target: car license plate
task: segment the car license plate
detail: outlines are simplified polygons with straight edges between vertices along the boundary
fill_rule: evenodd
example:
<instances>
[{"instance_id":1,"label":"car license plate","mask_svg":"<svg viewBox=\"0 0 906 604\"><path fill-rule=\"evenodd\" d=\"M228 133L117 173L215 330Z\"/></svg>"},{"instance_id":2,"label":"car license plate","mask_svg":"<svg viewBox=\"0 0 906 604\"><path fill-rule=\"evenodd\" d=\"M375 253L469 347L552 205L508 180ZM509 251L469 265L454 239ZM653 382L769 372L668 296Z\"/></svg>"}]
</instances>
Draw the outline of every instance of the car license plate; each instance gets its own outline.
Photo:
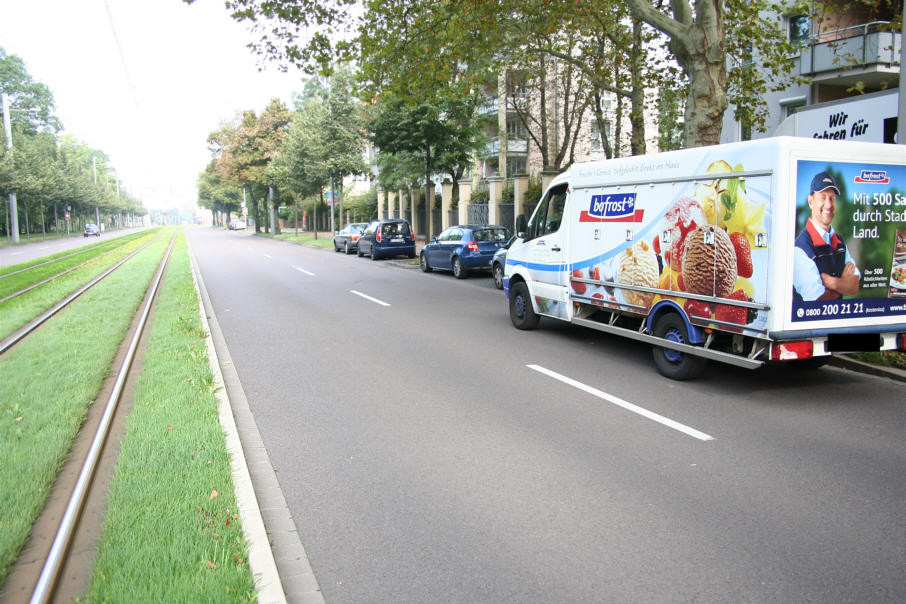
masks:
<instances>
[{"instance_id":1,"label":"car license plate","mask_svg":"<svg viewBox=\"0 0 906 604\"><path fill-rule=\"evenodd\" d=\"M405 239L401 238L393 238L392 237L391 242L396 243L403 243Z\"/></svg>"}]
</instances>

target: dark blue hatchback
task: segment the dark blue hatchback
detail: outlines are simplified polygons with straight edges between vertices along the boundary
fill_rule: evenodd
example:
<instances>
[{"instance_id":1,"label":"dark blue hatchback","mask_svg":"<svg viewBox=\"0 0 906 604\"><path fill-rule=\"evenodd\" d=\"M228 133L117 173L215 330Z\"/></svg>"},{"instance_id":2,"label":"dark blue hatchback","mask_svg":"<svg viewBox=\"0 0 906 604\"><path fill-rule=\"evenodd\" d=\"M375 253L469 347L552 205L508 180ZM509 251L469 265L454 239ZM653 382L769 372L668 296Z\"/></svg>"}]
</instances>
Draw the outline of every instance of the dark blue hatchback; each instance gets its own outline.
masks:
<instances>
[{"instance_id":1,"label":"dark blue hatchback","mask_svg":"<svg viewBox=\"0 0 906 604\"><path fill-rule=\"evenodd\" d=\"M415 258L415 241L412 229L408 221L401 219L376 220L369 224L359 238L357 243L356 252L358 256L369 255L373 261L379 258L404 255L410 258Z\"/></svg>"},{"instance_id":2,"label":"dark blue hatchback","mask_svg":"<svg viewBox=\"0 0 906 604\"><path fill-rule=\"evenodd\" d=\"M451 270L456 278L465 278L470 270L477 269L490 270L490 262L497 250L506 245L511 233L505 227L497 225L484 226L476 225L456 225L445 230L422 249L420 256L420 267L425 272L430 272L435 269Z\"/></svg>"}]
</instances>

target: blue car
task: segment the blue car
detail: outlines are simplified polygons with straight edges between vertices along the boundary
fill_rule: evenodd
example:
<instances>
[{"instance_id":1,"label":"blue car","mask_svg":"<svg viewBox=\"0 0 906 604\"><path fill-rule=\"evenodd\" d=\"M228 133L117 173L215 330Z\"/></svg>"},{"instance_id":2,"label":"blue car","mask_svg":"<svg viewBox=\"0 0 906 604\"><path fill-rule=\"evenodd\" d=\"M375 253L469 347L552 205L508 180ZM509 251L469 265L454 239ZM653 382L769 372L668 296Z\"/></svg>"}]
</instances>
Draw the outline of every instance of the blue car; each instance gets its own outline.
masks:
<instances>
[{"instance_id":1,"label":"blue car","mask_svg":"<svg viewBox=\"0 0 906 604\"><path fill-rule=\"evenodd\" d=\"M484 226L476 225L456 225L445 230L422 249L420 256L421 271L428 272L437 269L451 271L456 278L465 278L471 270L488 270L493 256L500 248L505 246L510 237L510 232L505 227L497 225Z\"/></svg>"},{"instance_id":2,"label":"blue car","mask_svg":"<svg viewBox=\"0 0 906 604\"><path fill-rule=\"evenodd\" d=\"M359 237L356 248L357 256L361 257L367 254L373 260L380 258L404 255L410 258L416 258L414 233L408 221L401 219L390 219L388 220L377 220L370 223Z\"/></svg>"}]
</instances>

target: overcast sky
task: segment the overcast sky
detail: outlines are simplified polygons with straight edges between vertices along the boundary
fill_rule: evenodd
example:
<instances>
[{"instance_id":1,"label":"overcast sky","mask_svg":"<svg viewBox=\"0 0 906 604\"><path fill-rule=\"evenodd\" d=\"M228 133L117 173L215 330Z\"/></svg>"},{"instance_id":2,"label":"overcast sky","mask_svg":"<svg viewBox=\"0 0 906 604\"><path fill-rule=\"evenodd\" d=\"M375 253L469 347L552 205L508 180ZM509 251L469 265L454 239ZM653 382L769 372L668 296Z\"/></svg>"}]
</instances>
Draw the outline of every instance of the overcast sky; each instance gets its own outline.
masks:
<instances>
[{"instance_id":1,"label":"overcast sky","mask_svg":"<svg viewBox=\"0 0 906 604\"><path fill-rule=\"evenodd\" d=\"M293 91L301 90L301 73L280 73L274 66L258 72L258 60L245 45L253 39L246 26L230 19L222 0L198 0L190 6L181 0L0 0L0 44L6 52L22 58L31 77L51 88L64 132L106 153L124 185L149 208L181 207L196 200L196 177L211 158L205 143L208 134L243 110L252 109L259 113L274 96L290 104Z\"/></svg>"}]
</instances>

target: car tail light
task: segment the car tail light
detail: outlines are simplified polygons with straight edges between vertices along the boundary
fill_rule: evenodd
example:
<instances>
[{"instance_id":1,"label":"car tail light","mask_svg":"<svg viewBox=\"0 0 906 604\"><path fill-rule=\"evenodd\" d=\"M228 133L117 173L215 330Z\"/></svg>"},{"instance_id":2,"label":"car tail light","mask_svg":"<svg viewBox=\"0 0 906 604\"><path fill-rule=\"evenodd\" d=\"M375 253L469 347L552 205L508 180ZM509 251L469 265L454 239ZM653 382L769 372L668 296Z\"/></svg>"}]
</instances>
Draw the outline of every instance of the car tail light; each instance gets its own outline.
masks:
<instances>
[{"instance_id":1,"label":"car tail light","mask_svg":"<svg viewBox=\"0 0 906 604\"><path fill-rule=\"evenodd\" d=\"M474 241L470 241L467 245L468 250L472 252L479 252L479 248L477 243L473 240Z\"/></svg>"},{"instance_id":2,"label":"car tail light","mask_svg":"<svg viewBox=\"0 0 906 604\"><path fill-rule=\"evenodd\" d=\"M357 241L359 237L359 235L352 235L351 238L352 241Z\"/></svg>"},{"instance_id":3,"label":"car tail light","mask_svg":"<svg viewBox=\"0 0 906 604\"><path fill-rule=\"evenodd\" d=\"M376 240L379 244L382 240L382 229L378 228L380 229L377 229L375 234L376 238Z\"/></svg>"},{"instance_id":4,"label":"car tail light","mask_svg":"<svg viewBox=\"0 0 906 604\"><path fill-rule=\"evenodd\" d=\"M415 238L414 231L411 225L409 227L410 233L410 237L414 240Z\"/></svg>"},{"instance_id":5,"label":"car tail light","mask_svg":"<svg viewBox=\"0 0 906 604\"><path fill-rule=\"evenodd\" d=\"M813 343L810 339L803 341L793 341L776 344L772 347L771 356L773 360L782 360L780 361L812 358L813 354Z\"/></svg>"}]
</instances>

